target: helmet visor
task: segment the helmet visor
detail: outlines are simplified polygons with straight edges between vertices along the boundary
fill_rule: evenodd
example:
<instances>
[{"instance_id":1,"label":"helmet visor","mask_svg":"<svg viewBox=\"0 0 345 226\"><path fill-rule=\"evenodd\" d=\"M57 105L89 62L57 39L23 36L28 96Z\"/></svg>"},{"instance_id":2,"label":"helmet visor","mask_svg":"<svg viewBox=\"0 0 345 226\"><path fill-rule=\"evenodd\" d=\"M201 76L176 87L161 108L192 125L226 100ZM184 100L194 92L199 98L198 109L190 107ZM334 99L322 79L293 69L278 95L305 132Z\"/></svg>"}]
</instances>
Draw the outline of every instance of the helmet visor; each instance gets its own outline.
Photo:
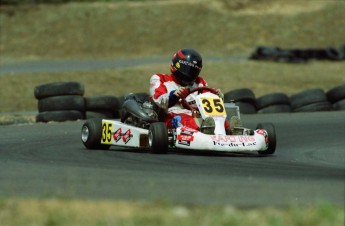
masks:
<instances>
[{"instance_id":1,"label":"helmet visor","mask_svg":"<svg viewBox=\"0 0 345 226\"><path fill-rule=\"evenodd\" d=\"M178 70L174 73L176 77L181 84L182 85L192 85L198 76L200 72L200 70L198 69L194 69L192 70L187 70L187 72L183 72L179 70Z\"/></svg>"}]
</instances>

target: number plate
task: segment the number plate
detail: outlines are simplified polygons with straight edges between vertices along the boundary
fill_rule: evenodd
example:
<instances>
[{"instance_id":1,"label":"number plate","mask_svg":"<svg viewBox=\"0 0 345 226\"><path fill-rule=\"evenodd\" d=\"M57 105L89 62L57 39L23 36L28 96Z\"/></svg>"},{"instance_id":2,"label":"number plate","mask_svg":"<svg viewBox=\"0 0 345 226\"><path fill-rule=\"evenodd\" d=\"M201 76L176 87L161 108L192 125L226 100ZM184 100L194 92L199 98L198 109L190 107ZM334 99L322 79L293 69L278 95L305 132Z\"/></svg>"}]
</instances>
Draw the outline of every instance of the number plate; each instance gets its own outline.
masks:
<instances>
[{"instance_id":1,"label":"number plate","mask_svg":"<svg viewBox=\"0 0 345 226\"><path fill-rule=\"evenodd\" d=\"M104 144L112 144L112 123L106 122L102 122L102 134L101 143Z\"/></svg>"},{"instance_id":2,"label":"number plate","mask_svg":"<svg viewBox=\"0 0 345 226\"><path fill-rule=\"evenodd\" d=\"M223 101L221 98L207 97L209 98L200 98L200 103L201 107L199 109L201 114L207 116L205 117L216 116L226 116L226 113Z\"/></svg>"}]
</instances>

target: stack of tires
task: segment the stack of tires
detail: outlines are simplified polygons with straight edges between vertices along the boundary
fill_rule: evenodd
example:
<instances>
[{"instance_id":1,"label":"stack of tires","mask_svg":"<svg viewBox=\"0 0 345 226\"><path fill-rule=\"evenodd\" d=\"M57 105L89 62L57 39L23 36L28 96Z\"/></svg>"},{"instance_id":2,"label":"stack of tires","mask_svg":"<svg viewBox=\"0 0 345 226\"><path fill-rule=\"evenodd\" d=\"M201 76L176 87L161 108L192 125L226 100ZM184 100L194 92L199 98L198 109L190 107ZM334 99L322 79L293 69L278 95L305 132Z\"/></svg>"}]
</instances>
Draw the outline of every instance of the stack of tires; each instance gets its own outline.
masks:
<instances>
[{"instance_id":1,"label":"stack of tires","mask_svg":"<svg viewBox=\"0 0 345 226\"><path fill-rule=\"evenodd\" d=\"M125 96L119 97L109 95L84 97L84 86L77 82L57 82L53 83L48 83L37 86L34 90L34 95L38 102L38 109L39 113L36 117L36 122L44 122L55 121L59 122L66 121L72 121L82 119L98 118L111 119L120 118L120 113ZM143 102L148 99L149 94L145 93L135 93L138 100Z\"/></svg>"},{"instance_id":2,"label":"stack of tires","mask_svg":"<svg viewBox=\"0 0 345 226\"><path fill-rule=\"evenodd\" d=\"M247 88L240 88L242 89L237 89L229 91L224 94L224 102L227 103L234 101L236 105L240 107L240 112L246 114L253 114L257 113L256 106L256 100L255 95L252 90L251 90Z\"/></svg>"},{"instance_id":3,"label":"stack of tires","mask_svg":"<svg viewBox=\"0 0 345 226\"><path fill-rule=\"evenodd\" d=\"M57 122L65 121L83 119L85 110L84 97L84 86L77 82L56 82L54 83L49 83L37 86L34 90L34 95L38 102L38 109L39 113L36 117L36 122L40 122L59 121Z\"/></svg>"},{"instance_id":4,"label":"stack of tires","mask_svg":"<svg viewBox=\"0 0 345 226\"><path fill-rule=\"evenodd\" d=\"M93 118L99 118L110 119L119 118L119 114L120 104L118 98L115 96L93 96L89 97L85 97L85 115L86 119Z\"/></svg>"},{"instance_id":5,"label":"stack of tires","mask_svg":"<svg viewBox=\"0 0 345 226\"><path fill-rule=\"evenodd\" d=\"M248 59L255 60L264 60L280 62L299 63L303 63L313 59L320 60L327 60L338 61L345 60L345 45L341 46L343 47L337 48L333 47L319 48L295 49L285 49L278 47L258 46Z\"/></svg>"},{"instance_id":6,"label":"stack of tires","mask_svg":"<svg viewBox=\"0 0 345 226\"><path fill-rule=\"evenodd\" d=\"M291 96L290 97L291 105L293 112L311 112L324 111L328 111L332 110L332 104L329 102L325 93L322 89L316 88L314 89L308 89L300 92Z\"/></svg>"},{"instance_id":7,"label":"stack of tires","mask_svg":"<svg viewBox=\"0 0 345 226\"><path fill-rule=\"evenodd\" d=\"M290 112L292 111L290 102L290 98L284 93L278 92L274 93L272 93L264 95L256 99L256 104L257 112L260 113L281 113Z\"/></svg>"},{"instance_id":8,"label":"stack of tires","mask_svg":"<svg viewBox=\"0 0 345 226\"><path fill-rule=\"evenodd\" d=\"M345 85L339 85L341 86L337 86L327 91L326 94L328 101L331 103L334 110L345 110Z\"/></svg>"}]
</instances>

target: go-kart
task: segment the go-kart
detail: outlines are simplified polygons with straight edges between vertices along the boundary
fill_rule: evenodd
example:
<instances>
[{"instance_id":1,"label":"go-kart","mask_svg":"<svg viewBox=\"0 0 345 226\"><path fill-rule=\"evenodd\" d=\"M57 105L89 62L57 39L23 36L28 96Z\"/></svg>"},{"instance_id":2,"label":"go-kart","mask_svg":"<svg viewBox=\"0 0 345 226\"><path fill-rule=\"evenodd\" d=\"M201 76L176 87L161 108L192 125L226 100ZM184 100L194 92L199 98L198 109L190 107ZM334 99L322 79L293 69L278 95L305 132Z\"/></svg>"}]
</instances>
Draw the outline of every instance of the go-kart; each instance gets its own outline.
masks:
<instances>
[{"instance_id":1,"label":"go-kart","mask_svg":"<svg viewBox=\"0 0 345 226\"><path fill-rule=\"evenodd\" d=\"M259 123L255 129L250 129L235 125L233 122L240 119L239 107L232 103L224 105L223 100L216 94L216 90L209 87L199 87L190 91L190 93L195 93L195 101L192 106L184 99L180 100L184 107L192 111L196 121L200 121L211 116L214 120L214 133L210 134L206 134L201 131L182 126L172 129L168 129L164 121L164 114L150 100L142 101L133 94L131 94L126 97L122 107L121 120L95 118L86 120L81 129L81 138L84 145L87 149L109 149L111 146L124 147L148 150L152 153L158 154L167 153L169 149L229 152L257 152L264 155L274 154L276 147L276 137L274 125L270 123ZM230 121L230 131L226 131L224 125L225 120Z\"/></svg>"}]
</instances>

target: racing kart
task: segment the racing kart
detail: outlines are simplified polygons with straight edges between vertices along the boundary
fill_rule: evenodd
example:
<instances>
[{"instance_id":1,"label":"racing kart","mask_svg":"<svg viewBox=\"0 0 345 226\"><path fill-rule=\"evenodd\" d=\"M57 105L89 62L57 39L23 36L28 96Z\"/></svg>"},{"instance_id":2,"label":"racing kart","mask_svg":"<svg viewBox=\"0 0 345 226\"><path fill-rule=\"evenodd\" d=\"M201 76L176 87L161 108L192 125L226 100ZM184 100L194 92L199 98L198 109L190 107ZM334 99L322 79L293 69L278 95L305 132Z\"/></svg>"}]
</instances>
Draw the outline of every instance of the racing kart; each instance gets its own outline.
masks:
<instances>
[{"instance_id":1,"label":"racing kart","mask_svg":"<svg viewBox=\"0 0 345 226\"><path fill-rule=\"evenodd\" d=\"M81 133L81 139L84 145L88 149L108 149L112 146L133 148L149 150L151 153L160 154L167 153L169 149L193 150L204 151L227 152L257 152L264 155L269 155L274 153L276 148L276 137L274 125L270 123L259 123L255 130L235 125L234 121L240 120L240 114L239 107L232 103L225 105L220 97L216 94L216 90L209 87L199 87L190 91L196 94L195 101L191 106L184 98L180 100L184 107L192 111L196 121L199 123L207 117L212 117L214 120L214 133L210 134L183 126L178 127L174 129L167 128L164 119L164 113L150 100L142 101L133 94L131 94L126 97L122 107L121 120L95 118L86 120L82 126ZM225 120L230 121L231 131L226 131L224 125Z\"/></svg>"}]
</instances>

